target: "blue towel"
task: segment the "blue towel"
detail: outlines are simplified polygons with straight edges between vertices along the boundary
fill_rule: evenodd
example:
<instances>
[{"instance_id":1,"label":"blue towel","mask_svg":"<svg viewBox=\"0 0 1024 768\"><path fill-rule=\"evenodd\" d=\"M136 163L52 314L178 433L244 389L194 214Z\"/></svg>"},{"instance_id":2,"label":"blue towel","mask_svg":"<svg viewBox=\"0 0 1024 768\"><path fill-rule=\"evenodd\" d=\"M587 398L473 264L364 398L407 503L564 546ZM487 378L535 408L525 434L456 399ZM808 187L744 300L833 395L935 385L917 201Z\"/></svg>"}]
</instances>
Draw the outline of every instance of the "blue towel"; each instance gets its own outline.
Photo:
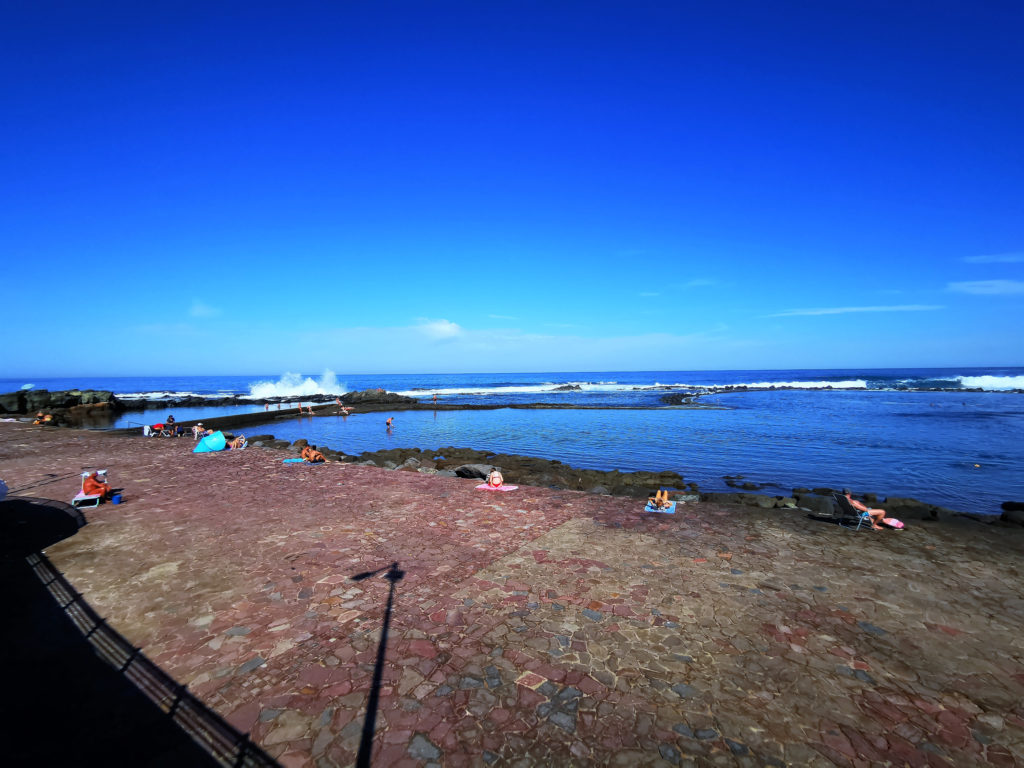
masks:
<instances>
[{"instance_id":1,"label":"blue towel","mask_svg":"<svg viewBox=\"0 0 1024 768\"><path fill-rule=\"evenodd\" d=\"M299 458L287 458L282 460L282 463L306 463L305 459Z\"/></svg>"},{"instance_id":2,"label":"blue towel","mask_svg":"<svg viewBox=\"0 0 1024 768\"><path fill-rule=\"evenodd\" d=\"M645 507L645 511L653 513L674 514L676 509L676 502L672 501L668 508L659 508L649 502Z\"/></svg>"}]
</instances>

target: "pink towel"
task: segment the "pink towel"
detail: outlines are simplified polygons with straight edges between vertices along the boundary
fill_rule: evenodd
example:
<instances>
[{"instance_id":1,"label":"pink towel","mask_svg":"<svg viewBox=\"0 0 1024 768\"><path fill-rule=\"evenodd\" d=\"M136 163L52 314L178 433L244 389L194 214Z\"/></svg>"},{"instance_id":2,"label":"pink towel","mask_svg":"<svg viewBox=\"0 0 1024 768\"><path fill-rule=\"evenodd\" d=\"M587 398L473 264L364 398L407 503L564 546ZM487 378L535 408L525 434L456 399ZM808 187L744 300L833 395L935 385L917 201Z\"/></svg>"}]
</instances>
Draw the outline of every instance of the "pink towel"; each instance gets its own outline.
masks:
<instances>
[{"instance_id":1,"label":"pink towel","mask_svg":"<svg viewBox=\"0 0 1024 768\"><path fill-rule=\"evenodd\" d=\"M484 483L474 487L479 490L504 491L510 491L517 490L519 486L510 485L493 486L487 483Z\"/></svg>"}]
</instances>

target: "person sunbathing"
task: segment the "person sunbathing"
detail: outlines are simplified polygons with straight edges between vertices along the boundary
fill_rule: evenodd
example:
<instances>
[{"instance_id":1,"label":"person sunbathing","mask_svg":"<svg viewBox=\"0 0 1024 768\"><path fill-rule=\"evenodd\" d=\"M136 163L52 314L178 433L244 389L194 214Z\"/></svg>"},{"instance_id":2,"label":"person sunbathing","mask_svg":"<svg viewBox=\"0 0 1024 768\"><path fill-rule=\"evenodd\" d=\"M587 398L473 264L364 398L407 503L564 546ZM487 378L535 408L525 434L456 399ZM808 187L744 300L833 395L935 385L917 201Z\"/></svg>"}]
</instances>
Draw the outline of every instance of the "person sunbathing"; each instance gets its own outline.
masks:
<instances>
[{"instance_id":1,"label":"person sunbathing","mask_svg":"<svg viewBox=\"0 0 1024 768\"><path fill-rule=\"evenodd\" d=\"M503 483L503 478L501 472L496 469L490 472L487 478L487 484L494 488L500 488Z\"/></svg>"},{"instance_id":2,"label":"person sunbathing","mask_svg":"<svg viewBox=\"0 0 1024 768\"><path fill-rule=\"evenodd\" d=\"M323 463L327 461L322 453L308 445L303 447L300 453L301 458L311 463Z\"/></svg>"},{"instance_id":3,"label":"person sunbathing","mask_svg":"<svg viewBox=\"0 0 1024 768\"><path fill-rule=\"evenodd\" d=\"M246 439L244 435L240 435L231 440L226 443L226 450L240 450L246 447L247 443Z\"/></svg>"},{"instance_id":4,"label":"person sunbathing","mask_svg":"<svg viewBox=\"0 0 1024 768\"><path fill-rule=\"evenodd\" d=\"M843 488L843 493L853 507L859 512L868 514L870 519L872 530L882 530L883 526L879 525L885 516L885 511L881 509L873 509L868 507L860 501L852 498L850 489Z\"/></svg>"},{"instance_id":5,"label":"person sunbathing","mask_svg":"<svg viewBox=\"0 0 1024 768\"><path fill-rule=\"evenodd\" d=\"M112 489L107 481L106 471L95 471L83 479L82 488L82 493L87 496L100 495L103 500L108 500L112 494Z\"/></svg>"},{"instance_id":6,"label":"person sunbathing","mask_svg":"<svg viewBox=\"0 0 1024 768\"><path fill-rule=\"evenodd\" d=\"M669 499L668 491L664 490L659 490L653 495L648 498L648 504L659 509L666 509L670 507L671 503Z\"/></svg>"}]
</instances>

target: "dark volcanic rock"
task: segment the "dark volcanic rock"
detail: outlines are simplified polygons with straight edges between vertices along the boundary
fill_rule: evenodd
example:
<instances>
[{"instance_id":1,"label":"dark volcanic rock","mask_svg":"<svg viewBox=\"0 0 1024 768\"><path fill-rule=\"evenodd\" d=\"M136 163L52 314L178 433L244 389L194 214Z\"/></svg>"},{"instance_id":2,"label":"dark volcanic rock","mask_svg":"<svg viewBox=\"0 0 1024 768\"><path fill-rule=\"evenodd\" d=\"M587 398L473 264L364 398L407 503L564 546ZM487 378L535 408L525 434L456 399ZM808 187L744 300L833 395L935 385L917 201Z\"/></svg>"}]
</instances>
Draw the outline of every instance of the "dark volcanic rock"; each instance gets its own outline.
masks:
<instances>
[{"instance_id":1,"label":"dark volcanic rock","mask_svg":"<svg viewBox=\"0 0 1024 768\"><path fill-rule=\"evenodd\" d=\"M582 391L582 386L575 384L565 384L554 388L552 391L558 392L577 391Z\"/></svg>"},{"instance_id":2,"label":"dark volcanic rock","mask_svg":"<svg viewBox=\"0 0 1024 768\"><path fill-rule=\"evenodd\" d=\"M109 419L109 414L119 405L116 399L110 391L74 390L49 391L44 389L37 390L24 390L0 395L0 413L8 413L33 415L40 411L53 417L53 425L61 425L103 427ZM90 413L88 409L99 406L103 407L102 419L98 410Z\"/></svg>"},{"instance_id":3,"label":"dark volcanic rock","mask_svg":"<svg viewBox=\"0 0 1024 768\"><path fill-rule=\"evenodd\" d=\"M1008 512L1013 511L1024 511L1024 502L1014 501L1006 501L1001 504L1001 509Z\"/></svg>"},{"instance_id":4,"label":"dark volcanic rock","mask_svg":"<svg viewBox=\"0 0 1024 768\"><path fill-rule=\"evenodd\" d=\"M669 394L664 395L660 398L661 402L670 405L679 405L692 404L696 398L700 397L700 393L688 392L674 392Z\"/></svg>"},{"instance_id":5,"label":"dark volcanic rock","mask_svg":"<svg viewBox=\"0 0 1024 768\"><path fill-rule=\"evenodd\" d=\"M379 389L369 389L367 390L349 392L341 397L342 402L348 405L371 404L410 403L418 402L413 398L405 396Z\"/></svg>"},{"instance_id":6,"label":"dark volcanic rock","mask_svg":"<svg viewBox=\"0 0 1024 768\"><path fill-rule=\"evenodd\" d=\"M16 413L21 414L27 412L26 408L25 391L22 391L0 394L0 412L5 413Z\"/></svg>"},{"instance_id":7,"label":"dark volcanic rock","mask_svg":"<svg viewBox=\"0 0 1024 768\"><path fill-rule=\"evenodd\" d=\"M814 513L829 516L835 514L835 503L831 496L827 496L812 494L796 494L796 504L800 507L809 510Z\"/></svg>"},{"instance_id":8,"label":"dark volcanic rock","mask_svg":"<svg viewBox=\"0 0 1024 768\"><path fill-rule=\"evenodd\" d=\"M1007 523L1024 526L1024 505L1019 505L1021 508L1004 510L1000 518L1001 521Z\"/></svg>"},{"instance_id":9,"label":"dark volcanic rock","mask_svg":"<svg viewBox=\"0 0 1024 768\"><path fill-rule=\"evenodd\" d=\"M465 464L454 469L457 476L465 478L473 478L486 479L494 467L493 465L485 464Z\"/></svg>"},{"instance_id":10,"label":"dark volcanic rock","mask_svg":"<svg viewBox=\"0 0 1024 768\"><path fill-rule=\"evenodd\" d=\"M913 498L889 497L879 506L886 511L888 516L906 519L942 520L947 519L955 513L951 510L931 505Z\"/></svg>"}]
</instances>

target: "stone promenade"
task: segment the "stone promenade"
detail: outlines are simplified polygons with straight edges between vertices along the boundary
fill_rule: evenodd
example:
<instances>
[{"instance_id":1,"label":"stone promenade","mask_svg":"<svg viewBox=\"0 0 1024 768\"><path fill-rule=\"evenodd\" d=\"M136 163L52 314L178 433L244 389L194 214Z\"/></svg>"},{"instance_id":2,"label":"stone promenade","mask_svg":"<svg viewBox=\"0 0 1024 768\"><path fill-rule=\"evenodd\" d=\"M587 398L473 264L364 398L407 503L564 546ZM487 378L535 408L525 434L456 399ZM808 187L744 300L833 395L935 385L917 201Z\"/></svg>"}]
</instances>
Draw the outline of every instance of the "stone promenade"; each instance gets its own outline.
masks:
<instances>
[{"instance_id":1,"label":"stone promenade","mask_svg":"<svg viewBox=\"0 0 1024 768\"><path fill-rule=\"evenodd\" d=\"M854 532L795 511L768 511L698 503L680 506L676 515L645 515L634 500L531 487L505 493L477 492L474 481L358 466L282 464L283 453L259 448L223 454L191 454L191 440L132 438L4 423L0 425L0 475L20 494L69 501L85 468L109 467L113 484L125 488L124 503L87 511L88 525L47 553L99 613L166 670L286 766L348 766L355 761L389 588L383 577L354 582L349 577L397 561L406 576L397 585L378 715L375 766L697 765L702 766L1024 766L1024 626L1023 531L971 522L916 524L902 532Z\"/></svg>"}]
</instances>

